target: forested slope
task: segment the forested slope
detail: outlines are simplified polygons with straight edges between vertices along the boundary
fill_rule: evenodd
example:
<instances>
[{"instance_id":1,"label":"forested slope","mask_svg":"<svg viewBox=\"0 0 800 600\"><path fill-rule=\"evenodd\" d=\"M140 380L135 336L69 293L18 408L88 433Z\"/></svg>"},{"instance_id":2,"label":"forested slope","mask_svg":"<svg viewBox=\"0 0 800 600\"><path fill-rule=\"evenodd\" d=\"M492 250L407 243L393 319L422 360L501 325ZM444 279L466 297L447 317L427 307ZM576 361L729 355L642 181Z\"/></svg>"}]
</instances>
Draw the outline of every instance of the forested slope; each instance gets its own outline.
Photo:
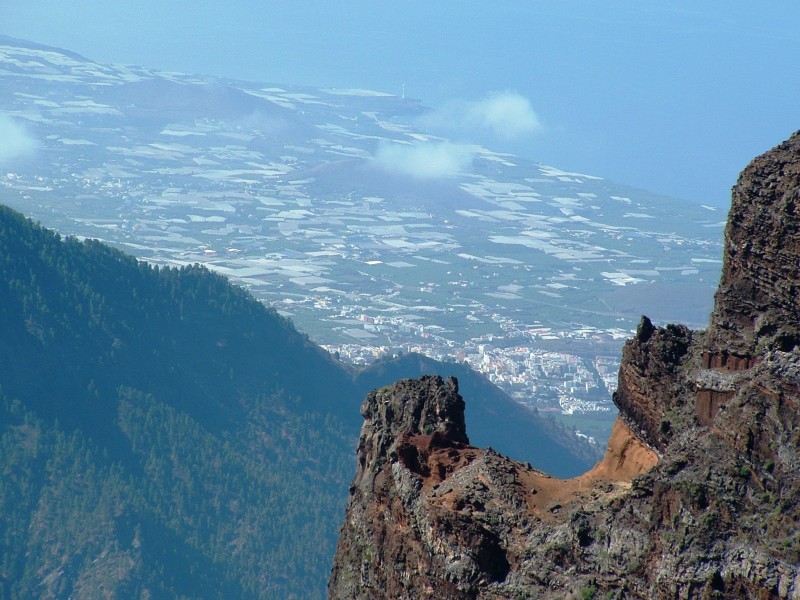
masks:
<instances>
[{"instance_id":1,"label":"forested slope","mask_svg":"<svg viewBox=\"0 0 800 600\"><path fill-rule=\"evenodd\" d=\"M95 597L100 589L130 597L308 597L321 595L352 464L352 446L358 422L357 403L348 372L295 330L289 322L222 278L199 267L159 270L97 242L64 239L5 208L0 208L0 379L3 395L0 422L0 597Z\"/></svg>"}]
</instances>

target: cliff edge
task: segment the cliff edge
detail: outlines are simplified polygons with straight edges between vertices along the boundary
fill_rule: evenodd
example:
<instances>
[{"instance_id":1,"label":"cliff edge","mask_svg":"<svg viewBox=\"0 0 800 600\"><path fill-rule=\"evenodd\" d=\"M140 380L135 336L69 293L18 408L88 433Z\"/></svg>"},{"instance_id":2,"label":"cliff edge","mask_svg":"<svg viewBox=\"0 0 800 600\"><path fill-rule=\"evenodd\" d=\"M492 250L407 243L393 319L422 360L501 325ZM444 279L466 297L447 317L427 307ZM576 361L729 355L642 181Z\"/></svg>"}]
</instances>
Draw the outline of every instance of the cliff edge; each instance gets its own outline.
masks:
<instances>
[{"instance_id":1,"label":"cliff edge","mask_svg":"<svg viewBox=\"0 0 800 600\"><path fill-rule=\"evenodd\" d=\"M742 173L733 191L721 281L707 332L680 326L657 327L643 316L635 335L624 347L615 401L620 411L605 458L589 472L563 481L468 442L457 381L431 377L403 381L369 394L361 410L365 419L358 451L359 462L329 584L330 599L658 598L800 598L800 333L800 138L799 134L753 161Z\"/></svg>"}]
</instances>

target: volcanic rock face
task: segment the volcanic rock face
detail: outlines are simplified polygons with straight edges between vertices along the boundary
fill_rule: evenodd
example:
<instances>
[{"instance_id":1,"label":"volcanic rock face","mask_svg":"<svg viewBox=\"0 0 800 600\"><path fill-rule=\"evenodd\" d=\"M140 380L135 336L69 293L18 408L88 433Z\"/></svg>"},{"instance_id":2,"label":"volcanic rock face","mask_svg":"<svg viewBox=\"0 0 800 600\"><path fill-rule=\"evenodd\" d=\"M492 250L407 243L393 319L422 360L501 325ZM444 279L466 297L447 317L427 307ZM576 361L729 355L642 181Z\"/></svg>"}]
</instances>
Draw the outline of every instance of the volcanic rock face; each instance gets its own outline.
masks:
<instances>
[{"instance_id":1,"label":"volcanic rock face","mask_svg":"<svg viewBox=\"0 0 800 600\"><path fill-rule=\"evenodd\" d=\"M469 446L456 381L437 378L406 380L370 394L361 409L365 419L359 449L359 463L329 585L329 599L614 598L800 598L800 348L796 348L800 335L800 133L753 162L742 174L735 188L726 237L722 279L708 331L699 333L680 326L655 327L646 317L624 347L615 402L621 411L605 459L585 475L560 481L494 452Z\"/></svg>"},{"instance_id":2,"label":"volcanic rock face","mask_svg":"<svg viewBox=\"0 0 800 600\"><path fill-rule=\"evenodd\" d=\"M755 160L743 171L733 190L732 204L725 234L725 262L709 331L710 342L740 356L759 354L771 349L791 350L800 340L800 330L798 258L800 253L800 165L798 158L800 136L797 132L789 140Z\"/></svg>"}]
</instances>

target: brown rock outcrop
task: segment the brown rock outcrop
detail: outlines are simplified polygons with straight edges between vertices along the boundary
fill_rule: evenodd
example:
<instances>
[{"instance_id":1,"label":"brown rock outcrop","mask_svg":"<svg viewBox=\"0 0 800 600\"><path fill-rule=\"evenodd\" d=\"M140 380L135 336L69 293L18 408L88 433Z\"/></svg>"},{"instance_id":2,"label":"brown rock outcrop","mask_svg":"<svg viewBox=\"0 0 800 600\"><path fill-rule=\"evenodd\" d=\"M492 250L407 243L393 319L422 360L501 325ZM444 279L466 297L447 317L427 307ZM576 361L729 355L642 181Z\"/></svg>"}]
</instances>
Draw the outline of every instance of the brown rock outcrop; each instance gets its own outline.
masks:
<instances>
[{"instance_id":1,"label":"brown rock outcrop","mask_svg":"<svg viewBox=\"0 0 800 600\"><path fill-rule=\"evenodd\" d=\"M761 354L772 349L788 351L800 342L800 328L798 260L800 255L800 165L797 154L800 149L800 131L781 145L754 160L744 169L732 191L732 202L725 234L723 271L708 332L708 345L742 357Z\"/></svg>"},{"instance_id":2,"label":"brown rock outcrop","mask_svg":"<svg viewBox=\"0 0 800 600\"><path fill-rule=\"evenodd\" d=\"M688 383L678 372L692 358L689 349L693 339L693 333L687 327L670 325L665 328L656 328L647 317L642 317L634 339L625 344L618 379L618 387L613 400L620 410L621 417L642 440L660 451L664 450L672 434L672 423L666 416L674 409L680 410Z\"/></svg>"},{"instance_id":3,"label":"brown rock outcrop","mask_svg":"<svg viewBox=\"0 0 800 600\"><path fill-rule=\"evenodd\" d=\"M361 410L365 418L359 449L359 463L329 585L331 599L668 598L800 598L800 324L800 133L751 163L735 187L726 237L722 278L708 331L692 331L682 326L657 327L643 317L635 337L625 344L615 401L621 412L604 459L588 473L571 480L559 480L488 450L469 446L456 381L431 378L404 381L370 394Z\"/></svg>"},{"instance_id":4,"label":"brown rock outcrop","mask_svg":"<svg viewBox=\"0 0 800 600\"><path fill-rule=\"evenodd\" d=\"M429 376L416 380L404 380L370 394L361 407L365 420L359 444L359 460L329 588L331 599L477 598L485 587L518 589L516 583L506 581L512 573L521 573L532 550L527 536L543 523L556 523L576 506L595 506L628 492L630 479L647 471L657 462L657 456L637 438L621 420L616 423L606 458L584 476L562 481L488 450L469 446L463 426L463 403L455 380ZM556 551L556 560L565 559Z\"/></svg>"}]
</instances>

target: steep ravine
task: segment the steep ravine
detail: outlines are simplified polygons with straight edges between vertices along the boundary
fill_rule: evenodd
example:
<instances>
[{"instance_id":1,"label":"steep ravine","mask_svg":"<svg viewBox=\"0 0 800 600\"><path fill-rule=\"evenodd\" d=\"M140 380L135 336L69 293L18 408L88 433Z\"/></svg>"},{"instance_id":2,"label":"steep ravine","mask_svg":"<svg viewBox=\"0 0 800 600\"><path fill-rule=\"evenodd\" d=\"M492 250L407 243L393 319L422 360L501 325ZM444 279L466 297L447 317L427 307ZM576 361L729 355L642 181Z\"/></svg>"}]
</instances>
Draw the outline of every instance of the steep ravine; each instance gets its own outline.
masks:
<instances>
[{"instance_id":1,"label":"steep ravine","mask_svg":"<svg viewBox=\"0 0 800 600\"><path fill-rule=\"evenodd\" d=\"M371 393L362 406L364 421L358 451L359 462L329 584L330 599L669 598L800 598L800 336L800 133L752 162L741 175L733 191L721 281L708 329L704 332L673 325L658 328L643 316L636 334L624 347L615 402L621 412L604 459L585 475L562 481L469 443L457 381L435 377L401 381Z\"/></svg>"}]
</instances>

